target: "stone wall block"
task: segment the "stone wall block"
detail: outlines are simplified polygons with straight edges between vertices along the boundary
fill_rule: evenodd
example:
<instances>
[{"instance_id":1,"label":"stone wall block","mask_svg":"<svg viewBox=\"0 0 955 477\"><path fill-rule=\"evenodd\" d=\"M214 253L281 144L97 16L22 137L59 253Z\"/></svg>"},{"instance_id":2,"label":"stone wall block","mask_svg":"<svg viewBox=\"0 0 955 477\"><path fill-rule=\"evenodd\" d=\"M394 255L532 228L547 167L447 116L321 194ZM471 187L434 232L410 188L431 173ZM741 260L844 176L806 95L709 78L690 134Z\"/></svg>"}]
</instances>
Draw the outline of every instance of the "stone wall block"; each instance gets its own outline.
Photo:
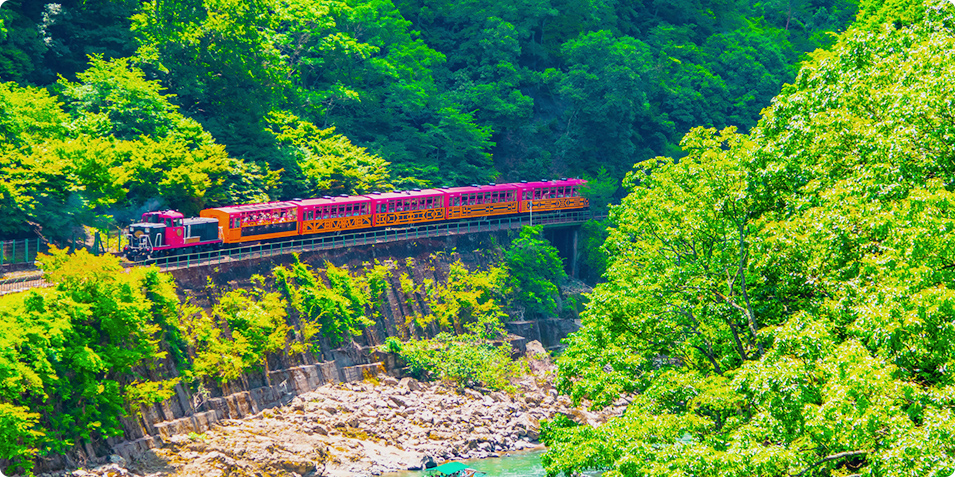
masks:
<instances>
[{"instance_id":1,"label":"stone wall block","mask_svg":"<svg viewBox=\"0 0 955 477\"><path fill-rule=\"evenodd\" d=\"M335 361L327 361L317 365L320 367L322 376L325 383L336 383L341 382L340 374L336 365Z\"/></svg>"}]
</instances>

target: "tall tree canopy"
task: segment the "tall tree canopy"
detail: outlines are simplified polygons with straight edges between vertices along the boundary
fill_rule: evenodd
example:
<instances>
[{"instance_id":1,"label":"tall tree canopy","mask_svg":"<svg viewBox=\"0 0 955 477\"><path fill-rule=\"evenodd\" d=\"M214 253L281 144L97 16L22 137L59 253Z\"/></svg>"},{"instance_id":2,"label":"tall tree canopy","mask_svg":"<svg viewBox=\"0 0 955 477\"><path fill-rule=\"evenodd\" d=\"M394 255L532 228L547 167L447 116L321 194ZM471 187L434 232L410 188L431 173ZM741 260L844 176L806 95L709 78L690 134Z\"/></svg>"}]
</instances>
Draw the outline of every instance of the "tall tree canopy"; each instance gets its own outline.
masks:
<instances>
[{"instance_id":1,"label":"tall tree canopy","mask_svg":"<svg viewBox=\"0 0 955 477\"><path fill-rule=\"evenodd\" d=\"M612 212L615 225L605 246L613 257L604 283L593 292L583 326L559 362L562 391L603 406L627 393L636 393L625 415L599 428L574 427L558 420L545 433L552 447L544 462L552 474L594 467L610 469L608 476L950 475L955 469L954 415L955 365L955 252L947 235L955 226L955 129L950 104L955 90L955 8L942 2L921 7L913 23L851 29L831 50L814 52L792 85L785 87L750 134L696 128L682 140L685 157L677 161L661 157L627 176L630 195Z\"/></svg>"}]
</instances>

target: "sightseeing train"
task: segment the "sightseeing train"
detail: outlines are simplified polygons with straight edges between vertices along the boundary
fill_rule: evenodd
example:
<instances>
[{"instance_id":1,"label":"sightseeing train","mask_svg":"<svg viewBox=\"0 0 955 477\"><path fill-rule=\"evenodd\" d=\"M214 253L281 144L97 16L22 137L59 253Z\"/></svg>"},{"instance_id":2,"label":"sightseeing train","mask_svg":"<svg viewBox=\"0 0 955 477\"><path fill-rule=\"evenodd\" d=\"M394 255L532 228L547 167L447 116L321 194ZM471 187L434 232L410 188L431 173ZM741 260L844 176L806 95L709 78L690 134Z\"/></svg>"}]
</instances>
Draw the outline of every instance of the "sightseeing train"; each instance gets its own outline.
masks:
<instances>
[{"instance_id":1,"label":"sightseeing train","mask_svg":"<svg viewBox=\"0 0 955 477\"><path fill-rule=\"evenodd\" d=\"M202 210L199 217L189 217L172 210L143 213L142 222L131 224L127 230L128 244L124 251L127 258L134 261L168 255L207 250L224 246L290 237L364 230L382 227L397 227L446 221L527 213L583 209L589 206L588 200L579 194L586 181L579 179L563 179L549 181L480 185L408 191L376 192L365 195L314 198L230 206Z\"/></svg>"}]
</instances>

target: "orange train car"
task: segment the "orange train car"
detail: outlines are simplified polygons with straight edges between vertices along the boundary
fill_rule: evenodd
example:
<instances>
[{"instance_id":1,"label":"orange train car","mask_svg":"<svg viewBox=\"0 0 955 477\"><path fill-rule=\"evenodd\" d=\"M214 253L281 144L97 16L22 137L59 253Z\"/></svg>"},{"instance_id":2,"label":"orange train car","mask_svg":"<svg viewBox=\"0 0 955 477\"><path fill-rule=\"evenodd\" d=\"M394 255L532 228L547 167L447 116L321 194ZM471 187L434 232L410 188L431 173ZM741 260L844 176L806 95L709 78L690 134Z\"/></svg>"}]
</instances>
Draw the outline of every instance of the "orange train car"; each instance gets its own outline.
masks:
<instances>
[{"instance_id":1,"label":"orange train car","mask_svg":"<svg viewBox=\"0 0 955 477\"><path fill-rule=\"evenodd\" d=\"M199 216L217 219L221 228L222 242L228 244L272 239L299 235L298 206L295 202L274 202L233 206L202 210Z\"/></svg>"}]
</instances>

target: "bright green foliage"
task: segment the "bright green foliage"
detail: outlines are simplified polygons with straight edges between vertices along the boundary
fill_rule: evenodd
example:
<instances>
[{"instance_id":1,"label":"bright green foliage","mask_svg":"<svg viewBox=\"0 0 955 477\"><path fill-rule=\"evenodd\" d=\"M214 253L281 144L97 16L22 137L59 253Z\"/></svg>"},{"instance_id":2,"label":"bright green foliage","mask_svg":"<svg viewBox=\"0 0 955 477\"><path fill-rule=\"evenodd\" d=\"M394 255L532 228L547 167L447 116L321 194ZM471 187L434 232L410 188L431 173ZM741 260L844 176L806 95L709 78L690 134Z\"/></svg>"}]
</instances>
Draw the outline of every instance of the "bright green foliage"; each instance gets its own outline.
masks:
<instances>
[{"instance_id":1,"label":"bright green foliage","mask_svg":"<svg viewBox=\"0 0 955 477\"><path fill-rule=\"evenodd\" d=\"M151 200L193 215L208 203L230 202L233 187L226 183L234 169L244 169L240 162L229 159L220 145L194 121L181 115L160 91L158 82L145 80L142 72L131 66L128 60L105 60L93 56L89 69L79 74L79 83L61 79L57 86L66 101L63 105L45 91L5 84L0 89L0 106L6 113L0 123L3 134L0 138L0 202L11 211L0 219L0 234L13 234L25 231L31 221L50 238L68 238L75 227L86 223L107 227L105 212L112 212L116 218L127 219L126 213L116 209L137 208Z\"/></svg>"},{"instance_id":2,"label":"bright green foliage","mask_svg":"<svg viewBox=\"0 0 955 477\"><path fill-rule=\"evenodd\" d=\"M589 467L608 468L607 476L951 475L955 470L955 416L952 411L955 328L953 249L948 235L955 225L954 128L948 106L955 93L955 8L942 4L925 11L920 20L897 29L849 30L830 51L817 51L749 135L698 129L685 136L682 144L687 156L677 161L659 158L646 173L637 170L628 177L629 196L612 213L614 225L606 245L611 258L606 281L594 290L582 325L559 362L561 390L600 407L626 393L637 393L625 416L600 428L551 426L547 439L552 449L544 460L550 472L570 472Z\"/></svg>"},{"instance_id":3,"label":"bright green foliage","mask_svg":"<svg viewBox=\"0 0 955 477\"><path fill-rule=\"evenodd\" d=\"M354 146L346 137L334 133L334 128L321 130L314 125L290 115L273 113L269 118L280 146L288 148L304 178L303 183L298 185L304 196L317 197L328 195L336 196L341 194L360 195L375 191L388 191L393 189L388 163L379 157L368 153L366 149Z\"/></svg>"},{"instance_id":4,"label":"bright green foliage","mask_svg":"<svg viewBox=\"0 0 955 477\"><path fill-rule=\"evenodd\" d=\"M266 291L262 276L252 276L253 285L250 290L239 289L228 292L217 300L210 315L196 308L188 308L182 312L182 330L185 334L193 356L192 376L197 379L212 378L222 383L237 379L262 365L268 377L268 355L277 353L292 354L308 351L311 346L310 339L314 333L307 327L300 333L295 333L287 318L287 302L279 293Z\"/></svg>"},{"instance_id":5,"label":"bright green foliage","mask_svg":"<svg viewBox=\"0 0 955 477\"><path fill-rule=\"evenodd\" d=\"M398 353L399 357L407 363L412 374L420 378L447 381L459 387L485 387L491 389L510 389L509 379L518 377L523 370L521 363L512 361L510 357L510 347L506 344L496 345L487 339L474 334L451 335L444 332L429 340L413 339L404 343L392 338L386 345L386 349ZM504 336L503 331L499 329L496 338Z\"/></svg>"},{"instance_id":6,"label":"bright green foliage","mask_svg":"<svg viewBox=\"0 0 955 477\"><path fill-rule=\"evenodd\" d=\"M505 253L505 263L507 271L507 292L514 303L525 308L527 313L551 315L559 311L559 285L566 277L557 249L541 237L543 226L529 227L522 228L519 239L514 240Z\"/></svg>"},{"instance_id":7,"label":"bright green foliage","mask_svg":"<svg viewBox=\"0 0 955 477\"><path fill-rule=\"evenodd\" d=\"M32 460L37 454L37 442L43 438L45 434L36 428L41 415L29 411L28 407L12 405L4 402L0 402L0 456L6 459L14 460L17 466L28 471L32 469Z\"/></svg>"},{"instance_id":8,"label":"bright green foliage","mask_svg":"<svg viewBox=\"0 0 955 477\"><path fill-rule=\"evenodd\" d=\"M486 271L469 271L460 261L450 264L448 275L445 283L426 282L424 288L430 314L419 319L419 325L423 326L435 320L442 329L459 333L473 328L472 332L483 339L492 339L494 326L500 326L500 318L505 315L501 308L500 299L506 277L504 269L499 267L492 267Z\"/></svg>"},{"instance_id":9,"label":"bright green foliage","mask_svg":"<svg viewBox=\"0 0 955 477\"><path fill-rule=\"evenodd\" d=\"M934 3L921 0L900 0L876 1L862 0L859 5L859 10L854 26L857 28L877 31L887 24L896 27L908 26L921 21L927 8L931 7Z\"/></svg>"},{"instance_id":10,"label":"bright green foliage","mask_svg":"<svg viewBox=\"0 0 955 477\"><path fill-rule=\"evenodd\" d=\"M126 404L152 404L167 398L178 379L170 378L161 364L168 352L164 344L170 336L163 327L176 322L175 309L164 308L161 303L177 300L168 279L152 268L139 268L124 271L115 257L93 257L82 250L71 256L63 250L53 248L50 255L39 255L53 287L2 298L0 302L0 412L4 437L0 442L0 459L10 459L29 470L33 456L65 451L72 445L122 434L123 428L119 418L138 408ZM152 382L143 375L146 366L155 368L162 381Z\"/></svg>"},{"instance_id":11,"label":"bright green foliage","mask_svg":"<svg viewBox=\"0 0 955 477\"><path fill-rule=\"evenodd\" d=\"M366 309L369 304L368 288L362 286L359 279L352 276L346 268L336 267L330 263L326 263L325 276L327 283L316 275L308 265L300 262L296 256L295 261L290 268L278 267L273 270L276 286L287 300L291 309L306 323L313 323L315 332L320 330L333 346L337 346L351 337L360 335L363 328L374 325L373 321L366 316Z\"/></svg>"}]
</instances>

